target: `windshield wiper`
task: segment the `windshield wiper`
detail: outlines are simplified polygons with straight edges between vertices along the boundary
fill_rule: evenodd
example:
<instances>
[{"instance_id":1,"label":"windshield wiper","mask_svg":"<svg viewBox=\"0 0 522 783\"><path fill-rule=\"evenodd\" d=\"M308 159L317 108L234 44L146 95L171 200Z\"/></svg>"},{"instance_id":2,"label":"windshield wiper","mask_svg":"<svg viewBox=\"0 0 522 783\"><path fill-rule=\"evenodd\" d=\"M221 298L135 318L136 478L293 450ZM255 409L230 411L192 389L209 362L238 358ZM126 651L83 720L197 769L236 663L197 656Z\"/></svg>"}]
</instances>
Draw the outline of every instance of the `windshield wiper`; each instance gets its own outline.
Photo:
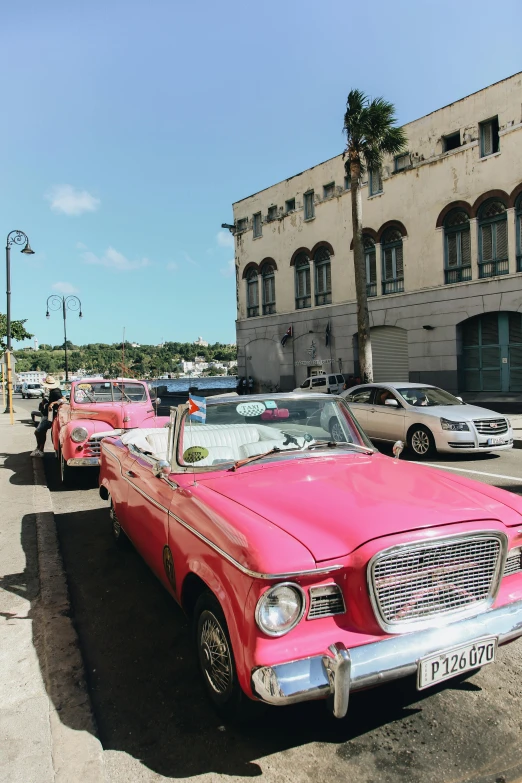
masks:
<instances>
[{"instance_id":1,"label":"windshield wiper","mask_svg":"<svg viewBox=\"0 0 522 783\"><path fill-rule=\"evenodd\" d=\"M347 446L354 449L370 455L375 453L375 450L369 448L369 447L358 444L352 442L344 441L321 441L308 445L308 451L317 448L335 448L339 446L345 447Z\"/></svg>"},{"instance_id":2,"label":"windshield wiper","mask_svg":"<svg viewBox=\"0 0 522 783\"><path fill-rule=\"evenodd\" d=\"M241 460L236 461L230 470L236 471L238 468L255 461L263 458L272 454L281 453L288 451L293 451L297 450L301 451L302 450L298 447L290 449L282 449L278 447L274 447L266 452L248 457Z\"/></svg>"}]
</instances>

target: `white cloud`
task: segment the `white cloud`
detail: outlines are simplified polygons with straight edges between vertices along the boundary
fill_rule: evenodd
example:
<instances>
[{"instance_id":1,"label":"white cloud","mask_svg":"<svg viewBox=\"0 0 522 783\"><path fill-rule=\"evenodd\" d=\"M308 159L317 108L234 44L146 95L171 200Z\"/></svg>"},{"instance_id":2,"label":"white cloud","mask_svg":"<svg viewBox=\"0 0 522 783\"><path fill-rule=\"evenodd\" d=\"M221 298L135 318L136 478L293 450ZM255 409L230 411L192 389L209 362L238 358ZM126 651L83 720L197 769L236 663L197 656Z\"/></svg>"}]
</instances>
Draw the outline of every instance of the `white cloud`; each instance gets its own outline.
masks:
<instances>
[{"instance_id":1,"label":"white cloud","mask_svg":"<svg viewBox=\"0 0 522 783\"><path fill-rule=\"evenodd\" d=\"M178 271L179 267L179 265L175 262L169 262L166 266L167 270L172 271Z\"/></svg>"},{"instance_id":2,"label":"white cloud","mask_svg":"<svg viewBox=\"0 0 522 783\"><path fill-rule=\"evenodd\" d=\"M68 295L78 293L78 289L68 282L62 281L58 281L52 285L52 289L64 295Z\"/></svg>"},{"instance_id":3,"label":"white cloud","mask_svg":"<svg viewBox=\"0 0 522 783\"><path fill-rule=\"evenodd\" d=\"M87 191L75 189L72 185L65 184L52 186L45 197L50 203L50 206L53 211L71 216L78 216L86 212L92 212L97 210L100 205L100 199L95 197Z\"/></svg>"},{"instance_id":4,"label":"white cloud","mask_svg":"<svg viewBox=\"0 0 522 783\"><path fill-rule=\"evenodd\" d=\"M235 273L235 261L236 260L233 259L229 260L225 268L221 268L220 271L221 275L225 277L230 277L234 275Z\"/></svg>"},{"instance_id":5,"label":"white cloud","mask_svg":"<svg viewBox=\"0 0 522 783\"><path fill-rule=\"evenodd\" d=\"M103 266L114 269L118 271L128 271L149 266L151 263L149 259L145 258L132 261L112 247L109 247L102 256L98 256L89 251L82 253L82 257L85 263L95 265Z\"/></svg>"},{"instance_id":6,"label":"white cloud","mask_svg":"<svg viewBox=\"0 0 522 783\"><path fill-rule=\"evenodd\" d=\"M220 247L233 248L234 246L234 238L232 234L228 231L219 231L216 237L217 243Z\"/></svg>"},{"instance_id":7,"label":"white cloud","mask_svg":"<svg viewBox=\"0 0 522 783\"><path fill-rule=\"evenodd\" d=\"M77 249L82 250L86 250L88 249L86 245L82 242L77 242L76 247Z\"/></svg>"}]
</instances>

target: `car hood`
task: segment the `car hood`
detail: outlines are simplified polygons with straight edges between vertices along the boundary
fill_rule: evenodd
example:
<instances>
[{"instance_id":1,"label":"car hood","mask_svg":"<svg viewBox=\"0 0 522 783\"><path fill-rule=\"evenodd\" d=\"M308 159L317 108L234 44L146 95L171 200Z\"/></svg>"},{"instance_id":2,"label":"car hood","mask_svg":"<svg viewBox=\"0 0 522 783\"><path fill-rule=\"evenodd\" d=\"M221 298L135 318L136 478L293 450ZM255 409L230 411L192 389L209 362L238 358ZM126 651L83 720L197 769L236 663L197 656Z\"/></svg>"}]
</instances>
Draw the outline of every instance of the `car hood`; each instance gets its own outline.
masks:
<instances>
[{"instance_id":1,"label":"car hood","mask_svg":"<svg viewBox=\"0 0 522 783\"><path fill-rule=\"evenodd\" d=\"M468 421L476 419L485 419L506 418L506 416L478 406L465 404L467 405L443 405L430 407L424 406L410 406L409 410L416 413L421 413L436 417L443 417L453 421Z\"/></svg>"},{"instance_id":2,"label":"car hood","mask_svg":"<svg viewBox=\"0 0 522 783\"><path fill-rule=\"evenodd\" d=\"M378 454L372 456L356 455L311 458L246 466L235 472L226 472L217 477L199 480L206 487L255 512L279 527L306 546L318 562L347 555L371 539L411 530L494 518L509 525L521 524L521 516L498 500L482 494L478 483L464 486L454 481L451 475L428 467L395 460Z\"/></svg>"},{"instance_id":3,"label":"car hood","mask_svg":"<svg viewBox=\"0 0 522 783\"><path fill-rule=\"evenodd\" d=\"M121 428L128 429L142 426L154 418L154 412L151 402L144 403L99 403L89 406L75 408L71 410L71 419L77 420L84 419L92 419L96 421L104 422L116 429Z\"/></svg>"}]
</instances>

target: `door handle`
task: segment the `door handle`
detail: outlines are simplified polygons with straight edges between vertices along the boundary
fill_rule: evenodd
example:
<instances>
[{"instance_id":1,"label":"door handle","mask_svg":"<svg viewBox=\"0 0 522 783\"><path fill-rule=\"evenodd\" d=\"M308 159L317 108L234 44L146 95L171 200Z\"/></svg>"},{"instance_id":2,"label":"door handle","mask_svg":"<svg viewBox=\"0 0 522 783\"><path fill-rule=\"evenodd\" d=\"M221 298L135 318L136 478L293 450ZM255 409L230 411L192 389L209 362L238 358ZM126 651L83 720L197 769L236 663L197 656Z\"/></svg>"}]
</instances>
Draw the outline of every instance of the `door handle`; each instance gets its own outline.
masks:
<instances>
[{"instance_id":1,"label":"door handle","mask_svg":"<svg viewBox=\"0 0 522 783\"><path fill-rule=\"evenodd\" d=\"M127 471L126 470L126 475L130 477L136 478L138 477L136 473L131 470Z\"/></svg>"}]
</instances>

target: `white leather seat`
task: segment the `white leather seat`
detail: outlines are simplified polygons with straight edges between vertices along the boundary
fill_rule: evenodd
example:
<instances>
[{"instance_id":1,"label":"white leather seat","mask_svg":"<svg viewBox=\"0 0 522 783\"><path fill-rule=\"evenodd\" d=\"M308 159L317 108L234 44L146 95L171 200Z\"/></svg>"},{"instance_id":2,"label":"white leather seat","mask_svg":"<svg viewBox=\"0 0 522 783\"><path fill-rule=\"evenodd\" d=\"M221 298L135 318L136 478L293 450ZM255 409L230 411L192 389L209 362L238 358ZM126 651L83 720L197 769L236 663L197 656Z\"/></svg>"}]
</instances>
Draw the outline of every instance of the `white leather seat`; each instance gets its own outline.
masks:
<instances>
[{"instance_id":1,"label":"white leather seat","mask_svg":"<svg viewBox=\"0 0 522 783\"><path fill-rule=\"evenodd\" d=\"M151 449L153 457L159 460L165 460L167 456L168 436L168 430L164 429L159 429L157 430L153 430L146 435L146 440Z\"/></svg>"}]
</instances>

